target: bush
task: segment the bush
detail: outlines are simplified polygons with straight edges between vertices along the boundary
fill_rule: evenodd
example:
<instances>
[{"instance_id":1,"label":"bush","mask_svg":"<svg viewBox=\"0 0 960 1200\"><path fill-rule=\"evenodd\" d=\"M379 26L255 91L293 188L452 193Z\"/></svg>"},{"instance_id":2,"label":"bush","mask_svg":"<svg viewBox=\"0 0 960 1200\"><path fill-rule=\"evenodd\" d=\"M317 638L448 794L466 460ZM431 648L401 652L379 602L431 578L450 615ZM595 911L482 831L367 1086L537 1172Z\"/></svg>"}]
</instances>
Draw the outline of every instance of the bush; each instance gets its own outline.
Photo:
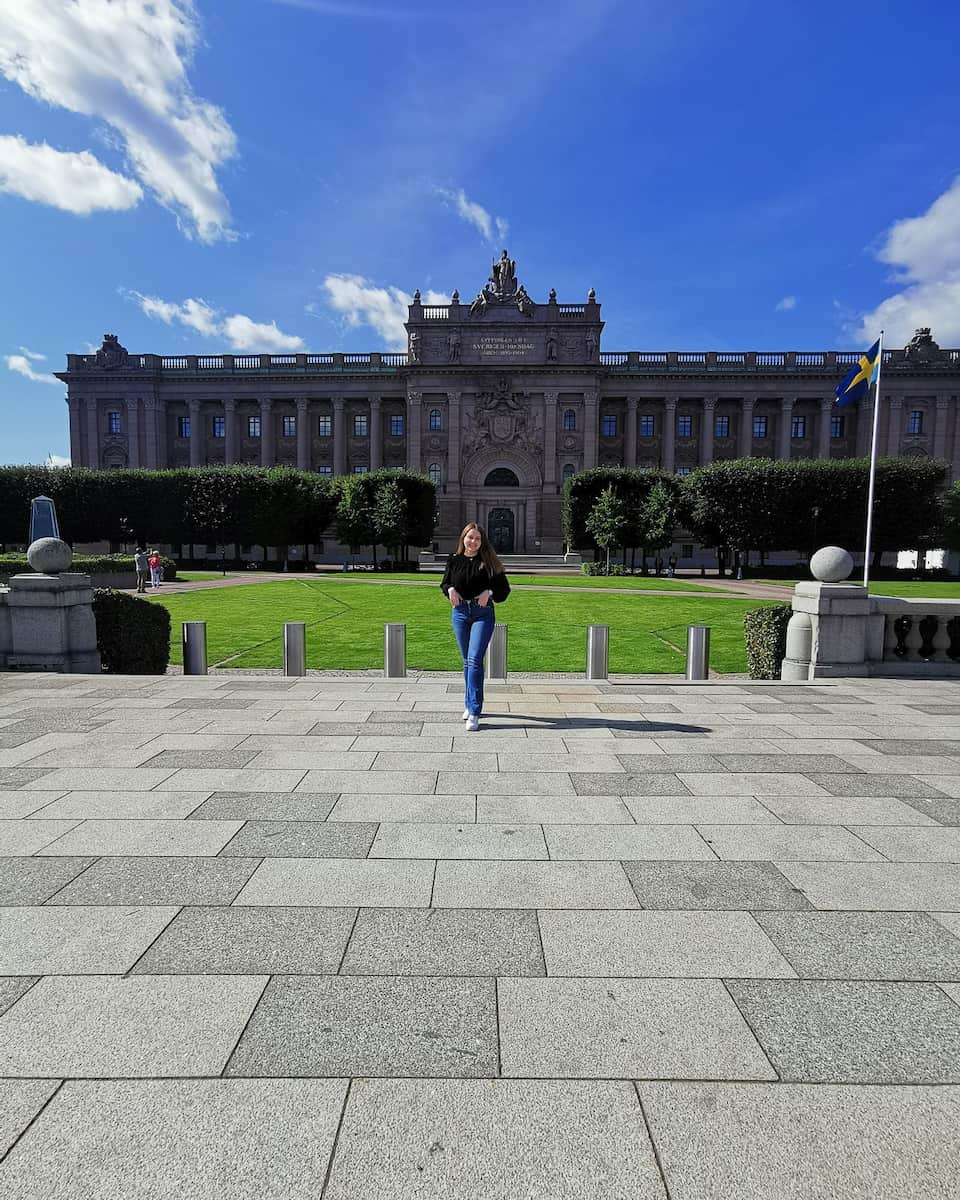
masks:
<instances>
[{"instance_id":1,"label":"bush","mask_svg":"<svg viewBox=\"0 0 960 1200\"><path fill-rule=\"evenodd\" d=\"M75 555L69 571L89 574L118 573L130 575L131 587L135 578L135 570L132 553L92 555ZM0 577L6 577L21 573L30 573L34 570L29 564L25 553L0 554ZM172 559L162 555L162 561L165 581L172 582L177 578L177 563Z\"/></svg>"},{"instance_id":2,"label":"bush","mask_svg":"<svg viewBox=\"0 0 960 1200\"><path fill-rule=\"evenodd\" d=\"M584 575L593 576L631 576L631 570L622 563L612 563L608 566L605 562L599 561L595 562L582 562L581 571Z\"/></svg>"},{"instance_id":3,"label":"bush","mask_svg":"<svg viewBox=\"0 0 960 1200\"><path fill-rule=\"evenodd\" d=\"M94 613L97 629L97 643L103 671L109 673L140 675L165 674L169 660L171 623L169 612L163 607L111 589L99 588L94 590Z\"/></svg>"},{"instance_id":4,"label":"bush","mask_svg":"<svg viewBox=\"0 0 960 1200\"><path fill-rule=\"evenodd\" d=\"M786 638L787 626L792 615L792 606L780 605L751 610L744 614L744 629L749 675L751 679L781 679L781 665L786 653Z\"/></svg>"}]
</instances>

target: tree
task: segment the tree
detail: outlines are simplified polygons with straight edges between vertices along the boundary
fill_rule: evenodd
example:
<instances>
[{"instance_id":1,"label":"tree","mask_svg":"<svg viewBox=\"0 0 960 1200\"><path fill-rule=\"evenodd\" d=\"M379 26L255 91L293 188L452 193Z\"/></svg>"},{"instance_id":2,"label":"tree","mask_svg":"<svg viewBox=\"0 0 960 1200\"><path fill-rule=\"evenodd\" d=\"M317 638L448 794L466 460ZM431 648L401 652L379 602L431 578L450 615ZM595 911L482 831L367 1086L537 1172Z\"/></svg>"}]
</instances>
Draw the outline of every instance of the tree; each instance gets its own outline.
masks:
<instances>
[{"instance_id":1,"label":"tree","mask_svg":"<svg viewBox=\"0 0 960 1200\"><path fill-rule=\"evenodd\" d=\"M609 572L611 550L614 545L623 545L623 539L628 527L629 517L627 503L616 494L611 484L601 494L595 503L586 521L586 528L594 539L606 552L606 567Z\"/></svg>"},{"instance_id":2,"label":"tree","mask_svg":"<svg viewBox=\"0 0 960 1200\"><path fill-rule=\"evenodd\" d=\"M662 480L658 480L651 489L643 506L641 518L643 535L641 541L643 548L644 570L646 565L646 555L648 550L655 552L671 545L674 539L674 529L677 523L678 507L676 491L672 491Z\"/></svg>"}]
</instances>

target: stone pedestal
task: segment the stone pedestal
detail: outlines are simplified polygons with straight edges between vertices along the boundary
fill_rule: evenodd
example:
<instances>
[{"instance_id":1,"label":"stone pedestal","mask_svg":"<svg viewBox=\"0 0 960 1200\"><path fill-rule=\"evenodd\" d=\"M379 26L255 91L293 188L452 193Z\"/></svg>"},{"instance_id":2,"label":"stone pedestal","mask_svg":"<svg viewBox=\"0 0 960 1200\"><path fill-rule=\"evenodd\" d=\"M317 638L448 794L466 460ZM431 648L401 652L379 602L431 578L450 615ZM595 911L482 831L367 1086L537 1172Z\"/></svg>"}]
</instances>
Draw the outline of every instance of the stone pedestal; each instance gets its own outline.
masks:
<instances>
[{"instance_id":1,"label":"stone pedestal","mask_svg":"<svg viewBox=\"0 0 960 1200\"><path fill-rule=\"evenodd\" d=\"M91 581L89 575L65 572L60 574L22 574L11 577L8 589L0 590L0 669L73 673L100 673L101 667L98 650Z\"/></svg>"},{"instance_id":2,"label":"stone pedestal","mask_svg":"<svg viewBox=\"0 0 960 1200\"><path fill-rule=\"evenodd\" d=\"M787 635L787 656L783 661L781 678L786 681L810 680L818 678L866 676L869 672L866 661L869 606L868 592L864 587L847 583L801 582L796 585L792 604L793 612Z\"/></svg>"}]
</instances>

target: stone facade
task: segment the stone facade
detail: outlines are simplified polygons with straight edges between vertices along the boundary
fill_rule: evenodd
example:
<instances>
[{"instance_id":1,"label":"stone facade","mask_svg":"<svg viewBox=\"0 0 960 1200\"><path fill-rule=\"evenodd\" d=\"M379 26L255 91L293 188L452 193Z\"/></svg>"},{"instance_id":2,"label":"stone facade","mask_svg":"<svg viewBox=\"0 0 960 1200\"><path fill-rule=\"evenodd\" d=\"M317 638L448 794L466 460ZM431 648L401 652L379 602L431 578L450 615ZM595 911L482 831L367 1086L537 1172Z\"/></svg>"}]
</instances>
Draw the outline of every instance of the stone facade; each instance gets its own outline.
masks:
<instances>
[{"instance_id":1,"label":"stone facade","mask_svg":"<svg viewBox=\"0 0 960 1200\"><path fill-rule=\"evenodd\" d=\"M483 523L501 552L556 554L562 550L561 510L563 478L598 464L658 468L683 474L700 464L737 457L808 458L866 456L869 452L873 406L833 408L834 388L861 352L603 352L601 308L591 288L586 303L534 302L516 278L516 266L503 253L485 286L471 304L423 305L418 291L407 315L408 352L162 356L130 353L110 334L94 355L68 355L67 371L58 374L68 388L72 463L94 467L178 467L231 463L282 464L333 474L400 466L430 474L440 487L437 550L448 551L467 520ZM960 476L960 350L943 350L921 329L905 349L884 350L879 455L926 455L947 459Z\"/></svg>"}]
</instances>

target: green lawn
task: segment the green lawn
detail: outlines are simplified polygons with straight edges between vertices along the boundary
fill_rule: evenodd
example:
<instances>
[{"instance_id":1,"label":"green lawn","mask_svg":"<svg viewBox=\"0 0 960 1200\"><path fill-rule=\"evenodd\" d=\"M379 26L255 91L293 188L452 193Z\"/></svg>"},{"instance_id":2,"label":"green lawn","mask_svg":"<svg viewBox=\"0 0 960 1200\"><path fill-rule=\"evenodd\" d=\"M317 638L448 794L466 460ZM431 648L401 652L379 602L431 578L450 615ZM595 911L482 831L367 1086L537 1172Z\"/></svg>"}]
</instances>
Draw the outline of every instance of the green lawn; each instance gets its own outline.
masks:
<instances>
[{"instance_id":1,"label":"green lawn","mask_svg":"<svg viewBox=\"0 0 960 1200\"><path fill-rule=\"evenodd\" d=\"M686 579L650 576L606 577L590 577L582 575L542 575L511 572L508 575L512 586L548 586L552 587L657 591L717 592L723 590L698 581L692 582ZM400 573L380 574L372 572L347 572L303 577L309 580L320 578L325 582L349 584L381 584L400 581L428 583L438 588L441 577L441 573Z\"/></svg>"},{"instance_id":2,"label":"green lawn","mask_svg":"<svg viewBox=\"0 0 960 1200\"><path fill-rule=\"evenodd\" d=\"M461 666L450 626L450 608L434 589L397 586L385 582L365 587L346 587L320 579L303 579L177 594L152 594L149 601L166 606L173 620L171 661L180 663L180 623L187 620L207 620L208 662L240 668L279 668L282 664L282 625L286 620L307 622L307 665L314 668L369 669L383 666L383 625L389 621L407 624L407 664L412 668L453 671ZM605 595L557 590L555 595L544 591L515 592L498 610L498 619L508 625L510 670L583 672L585 660L585 631L588 624L609 624L611 672L682 672L687 624L705 624L712 627L711 666L722 673L746 671L742 618L758 601L703 596L677 597Z\"/></svg>"},{"instance_id":3,"label":"green lawn","mask_svg":"<svg viewBox=\"0 0 960 1200\"><path fill-rule=\"evenodd\" d=\"M227 571L225 576L221 571L184 571L178 570L175 582L191 582L208 581L217 579L234 577L239 573L234 571Z\"/></svg>"}]
</instances>

